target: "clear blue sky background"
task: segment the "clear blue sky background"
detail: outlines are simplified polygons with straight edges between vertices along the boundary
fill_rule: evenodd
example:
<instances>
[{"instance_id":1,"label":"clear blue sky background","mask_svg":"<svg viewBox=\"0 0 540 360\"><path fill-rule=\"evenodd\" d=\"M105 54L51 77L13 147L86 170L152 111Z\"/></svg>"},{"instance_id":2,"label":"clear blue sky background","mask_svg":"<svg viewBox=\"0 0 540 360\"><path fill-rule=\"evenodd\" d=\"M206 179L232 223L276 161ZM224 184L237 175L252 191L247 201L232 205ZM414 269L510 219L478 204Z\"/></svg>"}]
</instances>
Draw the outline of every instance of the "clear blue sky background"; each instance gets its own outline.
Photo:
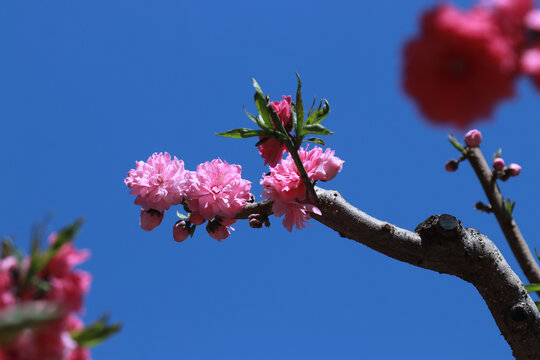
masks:
<instances>
[{"instance_id":1,"label":"clear blue sky background","mask_svg":"<svg viewBox=\"0 0 540 360\"><path fill-rule=\"evenodd\" d=\"M324 187L338 189L348 201L376 217L411 230L431 214L450 213L491 237L520 276L520 272L492 216L476 212L471 204L485 198L467 163L454 174L444 172L444 162L458 155L444 139L449 129L431 127L400 88L401 49L405 41L417 31L418 15L435 1L214 1L67 0L61 1L4 1L0 3L0 152L2 157L0 233L16 235L18 244L27 247L30 226L52 211L51 230L84 215L87 221L78 239L78 246L91 249L93 256L83 267L95 276L83 316L89 322L106 310L125 325L123 332L92 352L94 360L125 359L418 359L511 358L510 351L475 288L461 280L400 263L344 238L315 222L306 230L288 233L274 217L270 229L254 231L243 221L231 237L219 244L202 231L180 245L172 241L173 212L167 213L161 226L149 234L138 227L139 210L122 182L128 170L155 151L167 151L183 159L189 169L217 157L243 166L243 176L253 182L253 193L260 196L259 178L265 170L252 142L220 138L213 133L251 124L242 111L243 103L253 112L251 78L255 77L274 100L296 91L295 70L303 77L305 98L326 97L333 108L325 125L337 133L326 141L345 162L343 173ZM532 247L540 247L537 236L539 154L538 94L527 81L520 81L517 98L500 106L493 121L480 124L487 157L502 146L505 160L523 165L522 176L502 185L503 192L517 201L515 216Z\"/></svg>"}]
</instances>

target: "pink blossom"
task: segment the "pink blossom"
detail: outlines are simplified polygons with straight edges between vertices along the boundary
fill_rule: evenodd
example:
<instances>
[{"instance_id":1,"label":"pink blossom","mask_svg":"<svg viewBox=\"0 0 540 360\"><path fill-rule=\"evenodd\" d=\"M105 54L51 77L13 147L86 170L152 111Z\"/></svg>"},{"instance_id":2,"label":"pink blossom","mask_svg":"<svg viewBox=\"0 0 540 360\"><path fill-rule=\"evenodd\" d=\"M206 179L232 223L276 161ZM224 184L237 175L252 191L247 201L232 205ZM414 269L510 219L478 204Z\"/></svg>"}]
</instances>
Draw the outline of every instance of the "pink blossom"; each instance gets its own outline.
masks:
<instances>
[{"instance_id":1,"label":"pink blossom","mask_svg":"<svg viewBox=\"0 0 540 360\"><path fill-rule=\"evenodd\" d=\"M140 205L145 210L154 209L162 212L169 209L171 205L176 205L181 203L185 197L185 184L189 177L189 172L185 170L183 161L179 160L175 157L171 161L171 156L167 153L154 153L146 162L138 161L135 169L130 170L124 182L131 189L130 194L136 195L135 204Z\"/></svg>"},{"instance_id":2,"label":"pink blossom","mask_svg":"<svg viewBox=\"0 0 540 360\"><path fill-rule=\"evenodd\" d=\"M187 221L180 220L174 225L173 230L173 237L174 241L179 242L181 242L185 240L189 235L189 225L185 222Z\"/></svg>"},{"instance_id":3,"label":"pink blossom","mask_svg":"<svg viewBox=\"0 0 540 360\"><path fill-rule=\"evenodd\" d=\"M264 165L269 164L270 167L274 167L281 160L286 149L284 142L274 138L270 138L258 147L260 155L265 159ZM283 101L272 101L271 103L284 127L287 132L290 133L292 129L292 114L291 105L292 101L291 96L283 96ZM260 137L260 141L266 138L264 137Z\"/></svg>"},{"instance_id":4,"label":"pink blossom","mask_svg":"<svg viewBox=\"0 0 540 360\"><path fill-rule=\"evenodd\" d=\"M190 183L190 187L188 193L189 203L189 207L191 211L200 213L205 219L209 220L216 216L220 216L226 218L233 218L244 206L250 198L250 194L251 182L241 178L241 166L237 165L232 165L215 158L212 162L208 162L198 165L197 170Z\"/></svg>"},{"instance_id":5,"label":"pink blossom","mask_svg":"<svg viewBox=\"0 0 540 360\"><path fill-rule=\"evenodd\" d=\"M466 133L465 138L465 142L467 146L472 147L477 147L481 144L482 140L482 136L481 132L476 129L473 129Z\"/></svg>"},{"instance_id":6,"label":"pink blossom","mask_svg":"<svg viewBox=\"0 0 540 360\"><path fill-rule=\"evenodd\" d=\"M273 200L272 208L274 215L279 216L285 215L283 225L291 232L294 225L299 229L306 227L304 224L310 218L309 213L313 213L320 214L320 210L315 206L311 204L305 203L306 197L306 188L293 159L290 155L276 166L270 169L270 175L264 175L260 183L263 187L263 192L262 197ZM302 162L310 180L320 180L325 181L333 179L342 168L343 161L334 156L334 151L327 149L324 153L320 147L315 147L311 150L300 148L298 154Z\"/></svg>"},{"instance_id":7,"label":"pink blossom","mask_svg":"<svg viewBox=\"0 0 540 360\"><path fill-rule=\"evenodd\" d=\"M527 14L525 18L525 24L528 28L536 31L540 31L540 9L534 9Z\"/></svg>"},{"instance_id":8,"label":"pink blossom","mask_svg":"<svg viewBox=\"0 0 540 360\"><path fill-rule=\"evenodd\" d=\"M537 76L540 75L540 46L538 46L525 51L522 56L521 61L521 66L524 73Z\"/></svg>"},{"instance_id":9,"label":"pink blossom","mask_svg":"<svg viewBox=\"0 0 540 360\"><path fill-rule=\"evenodd\" d=\"M503 159L504 158L498 157L493 160L493 168L498 171L502 171L504 169L505 163Z\"/></svg>"},{"instance_id":10,"label":"pink blossom","mask_svg":"<svg viewBox=\"0 0 540 360\"><path fill-rule=\"evenodd\" d=\"M152 209L147 210L141 209L139 226L146 231L150 231L160 225L162 221L164 216L164 212L162 212Z\"/></svg>"},{"instance_id":11,"label":"pink blossom","mask_svg":"<svg viewBox=\"0 0 540 360\"><path fill-rule=\"evenodd\" d=\"M513 81L517 73L517 57L514 46L503 33L488 9L478 8L468 11L462 11L450 4L443 4L426 13L422 19L422 33L406 45L404 53L404 87L407 93L415 99L421 111L427 118L435 123L445 123L464 128L477 119L489 117L499 101L514 96Z\"/></svg>"}]
</instances>

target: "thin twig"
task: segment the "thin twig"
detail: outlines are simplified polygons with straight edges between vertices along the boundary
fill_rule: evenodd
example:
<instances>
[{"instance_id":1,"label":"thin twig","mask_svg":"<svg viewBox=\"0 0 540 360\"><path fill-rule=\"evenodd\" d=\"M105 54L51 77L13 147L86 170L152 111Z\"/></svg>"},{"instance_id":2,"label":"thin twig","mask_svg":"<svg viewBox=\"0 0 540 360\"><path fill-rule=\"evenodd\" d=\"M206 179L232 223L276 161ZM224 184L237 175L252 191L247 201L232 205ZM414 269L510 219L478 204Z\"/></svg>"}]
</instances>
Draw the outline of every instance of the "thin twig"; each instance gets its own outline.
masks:
<instances>
[{"instance_id":1,"label":"thin twig","mask_svg":"<svg viewBox=\"0 0 540 360\"><path fill-rule=\"evenodd\" d=\"M540 283L540 268L535 258L529 248L515 221L505 207L505 202L491 169L487 163L479 147L469 147L467 151L466 155L477 176L492 207L492 211L495 215L500 227L528 281L532 283ZM536 293L540 296L540 292Z\"/></svg>"}]
</instances>

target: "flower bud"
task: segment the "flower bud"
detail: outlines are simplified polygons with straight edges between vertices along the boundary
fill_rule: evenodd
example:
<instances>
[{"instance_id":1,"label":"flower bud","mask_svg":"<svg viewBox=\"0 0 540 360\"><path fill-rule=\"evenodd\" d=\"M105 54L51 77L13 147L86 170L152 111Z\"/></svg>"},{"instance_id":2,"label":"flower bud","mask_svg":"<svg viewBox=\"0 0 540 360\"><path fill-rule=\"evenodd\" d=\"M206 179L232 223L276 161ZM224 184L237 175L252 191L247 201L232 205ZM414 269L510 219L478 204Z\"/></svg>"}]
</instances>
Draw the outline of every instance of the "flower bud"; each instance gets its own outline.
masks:
<instances>
[{"instance_id":1,"label":"flower bud","mask_svg":"<svg viewBox=\"0 0 540 360\"><path fill-rule=\"evenodd\" d=\"M460 162L454 159L451 159L446 162L445 167L446 171L450 172L454 172L458 169L459 163Z\"/></svg>"},{"instance_id":2,"label":"flower bud","mask_svg":"<svg viewBox=\"0 0 540 360\"><path fill-rule=\"evenodd\" d=\"M514 163L510 163L512 164L508 165L507 170L510 175L510 176L514 176L514 177L519 175L522 169L520 165Z\"/></svg>"},{"instance_id":3,"label":"flower bud","mask_svg":"<svg viewBox=\"0 0 540 360\"><path fill-rule=\"evenodd\" d=\"M476 129L475 129L468 131L465 137L465 142L467 146L472 147L478 147L482 141L482 136L481 132Z\"/></svg>"},{"instance_id":4,"label":"flower bud","mask_svg":"<svg viewBox=\"0 0 540 360\"><path fill-rule=\"evenodd\" d=\"M502 171L503 170L505 166L505 162L504 162L503 158L499 157L493 160L493 168L498 171Z\"/></svg>"},{"instance_id":5,"label":"flower bud","mask_svg":"<svg viewBox=\"0 0 540 360\"><path fill-rule=\"evenodd\" d=\"M140 219L140 227L146 231L150 231L160 225L164 217L164 213L154 209L145 210L141 208Z\"/></svg>"},{"instance_id":6,"label":"flower bud","mask_svg":"<svg viewBox=\"0 0 540 360\"><path fill-rule=\"evenodd\" d=\"M206 229L211 237L219 241L220 241L226 238L230 235L230 231L235 229L230 226L237 221L234 219L215 219L208 222Z\"/></svg>"},{"instance_id":7,"label":"flower bud","mask_svg":"<svg viewBox=\"0 0 540 360\"><path fill-rule=\"evenodd\" d=\"M195 211L190 214L189 221L195 225L199 225L203 224L206 220L199 212Z\"/></svg>"},{"instance_id":8,"label":"flower bud","mask_svg":"<svg viewBox=\"0 0 540 360\"><path fill-rule=\"evenodd\" d=\"M173 235L174 241L179 242L181 242L185 240L189 235L190 226L189 222L187 222L183 220L178 220L175 224L173 228Z\"/></svg>"}]
</instances>

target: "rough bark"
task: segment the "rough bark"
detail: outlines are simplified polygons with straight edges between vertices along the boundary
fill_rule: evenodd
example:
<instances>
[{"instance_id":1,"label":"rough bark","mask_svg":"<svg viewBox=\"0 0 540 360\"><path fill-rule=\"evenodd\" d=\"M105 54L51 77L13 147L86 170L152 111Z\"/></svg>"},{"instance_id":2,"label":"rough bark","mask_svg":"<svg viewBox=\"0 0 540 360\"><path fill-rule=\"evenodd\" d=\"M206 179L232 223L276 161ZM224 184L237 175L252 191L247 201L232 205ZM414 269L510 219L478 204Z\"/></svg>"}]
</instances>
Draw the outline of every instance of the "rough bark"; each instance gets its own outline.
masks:
<instances>
[{"instance_id":1,"label":"rough bark","mask_svg":"<svg viewBox=\"0 0 540 360\"><path fill-rule=\"evenodd\" d=\"M486 303L502 334L510 346L516 359L540 359L540 313L526 291L521 281L512 270L496 246L490 240L475 229L465 229L457 219L450 215L431 216L417 227L415 233L374 218L368 215L346 202L338 192L316 188L321 216L312 214L313 218L338 232L340 236L351 239L397 260L427 269L456 276L473 284L478 290ZM263 219L271 214L271 202L265 201L247 205L236 218L253 218L253 216Z\"/></svg>"}]
</instances>

